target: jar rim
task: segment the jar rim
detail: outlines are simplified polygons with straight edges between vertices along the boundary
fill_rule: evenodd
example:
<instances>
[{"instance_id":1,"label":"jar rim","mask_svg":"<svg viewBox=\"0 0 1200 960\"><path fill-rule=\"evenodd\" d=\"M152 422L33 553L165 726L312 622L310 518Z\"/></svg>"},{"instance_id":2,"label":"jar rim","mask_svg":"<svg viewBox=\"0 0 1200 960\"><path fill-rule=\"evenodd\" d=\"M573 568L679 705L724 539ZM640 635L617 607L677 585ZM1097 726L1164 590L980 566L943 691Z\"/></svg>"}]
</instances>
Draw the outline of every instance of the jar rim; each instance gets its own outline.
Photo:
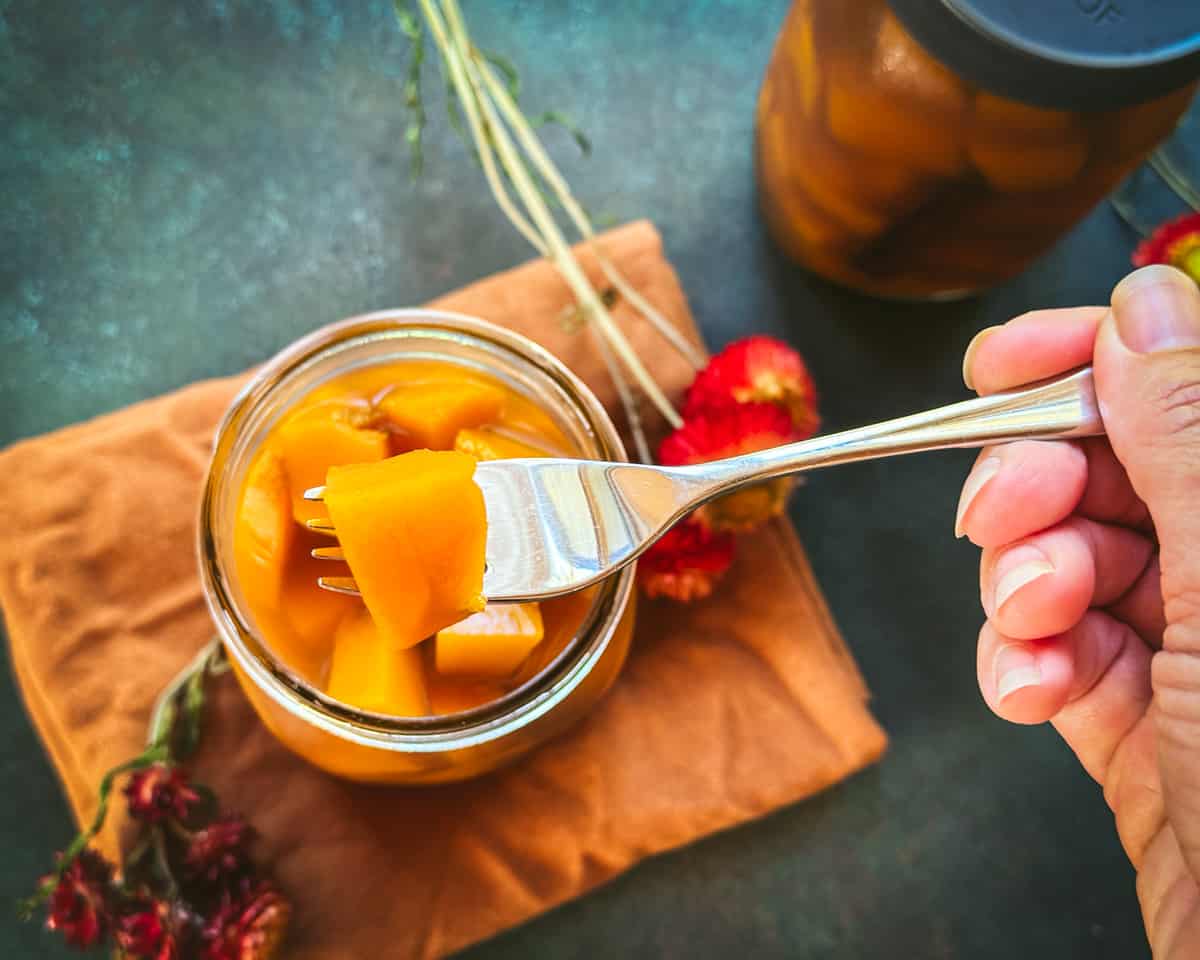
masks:
<instances>
[{"instance_id":1,"label":"jar rim","mask_svg":"<svg viewBox=\"0 0 1200 960\"><path fill-rule=\"evenodd\" d=\"M318 329L283 348L257 370L231 401L218 425L203 488L198 524L197 550L202 586L209 611L227 652L251 683L292 715L345 741L396 752L441 753L498 739L528 725L567 697L587 676L606 649L629 602L634 582L632 565L600 584L587 618L563 650L536 675L498 699L463 712L423 717L398 717L362 710L328 697L271 652L231 593L231 570L222 561L214 529L228 473L226 469L247 422L276 389L313 364L338 351L372 340L428 335L502 351L531 370L571 403L595 442L596 456L625 462L628 458L614 423L589 387L550 352L524 335L481 319L454 312L420 308L379 310L349 317Z\"/></svg>"},{"instance_id":2,"label":"jar rim","mask_svg":"<svg viewBox=\"0 0 1200 960\"><path fill-rule=\"evenodd\" d=\"M1131 7L1104 0L1057 4L1025 4L987 0L886 0L907 31L933 56L960 76L990 92L1041 108L1087 112L1137 105L1167 95L1200 79L1200 17L1194 7L1165 11L1150 5Z\"/></svg>"}]
</instances>

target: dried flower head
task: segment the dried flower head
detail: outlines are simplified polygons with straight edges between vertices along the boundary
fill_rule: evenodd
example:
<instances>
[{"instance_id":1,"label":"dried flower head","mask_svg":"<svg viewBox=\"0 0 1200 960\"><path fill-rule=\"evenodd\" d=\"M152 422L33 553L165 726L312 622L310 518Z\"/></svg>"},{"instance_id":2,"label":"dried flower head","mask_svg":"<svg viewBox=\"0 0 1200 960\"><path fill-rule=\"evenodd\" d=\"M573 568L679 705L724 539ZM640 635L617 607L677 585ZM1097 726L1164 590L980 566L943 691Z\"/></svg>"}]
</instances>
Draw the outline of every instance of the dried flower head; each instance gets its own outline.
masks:
<instances>
[{"instance_id":1,"label":"dried flower head","mask_svg":"<svg viewBox=\"0 0 1200 960\"><path fill-rule=\"evenodd\" d=\"M1132 257L1134 265L1140 267L1157 263L1166 264L1178 268L1200 284L1200 212L1187 214L1160 226L1149 238L1139 245Z\"/></svg>"},{"instance_id":2,"label":"dried flower head","mask_svg":"<svg viewBox=\"0 0 1200 960\"><path fill-rule=\"evenodd\" d=\"M278 890L265 881L252 882L246 881L237 892L225 892L216 911L205 924L203 932L205 960L269 960L274 956L285 936L291 911L291 906Z\"/></svg>"},{"instance_id":3,"label":"dried flower head","mask_svg":"<svg viewBox=\"0 0 1200 960\"><path fill-rule=\"evenodd\" d=\"M658 454L663 465L685 465L739 455L794 441L797 436L790 415L782 408L770 403L748 403L693 416L663 441ZM715 530L739 532L752 529L769 519L782 513L795 481L785 476L743 489L707 504L697 512L696 519Z\"/></svg>"},{"instance_id":4,"label":"dried flower head","mask_svg":"<svg viewBox=\"0 0 1200 960\"><path fill-rule=\"evenodd\" d=\"M152 899L137 900L117 919L114 936L121 957L125 960L178 960L182 955L172 908L166 901Z\"/></svg>"},{"instance_id":5,"label":"dried flower head","mask_svg":"<svg viewBox=\"0 0 1200 960\"><path fill-rule=\"evenodd\" d=\"M780 340L768 336L756 335L733 342L713 357L697 377L685 395L683 413L685 420L700 415L724 410L734 405L752 403L771 403L783 407L791 417L796 440L806 438L816 433L820 423L817 407L817 393L811 376L799 353Z\"/></svg>"},{"instance_id":6,"label":"dried flower head","mask_svg":"<svg viewBox=\"0 0 1200 960\"><path fill-rule=\"evenodd\" d=\"M239 816L226 814L191 835L184 856L184 869L189 879L215 886L234 877L248 867L250 847L254 836L252 828Z\"/></svg>"},{"instance_id":7,"label":"dried flower head","mask_svg":"<svg viewBox=\"0 0 1200 960\"><path fill-rule=\"evenodd\" d=\"M90 848L84 848L62 872L49 897L46 925L48 929L61 933L69 945L86 949L99 944L107 935L112 925L112 895L113 865L101 855ZM44 883L53 878L44 878Z\"/></svg>"},{"instance_id":8,"label":"dried flower head","mask_svg":"<svg viewBox=\"0 0 1200 960\"><path fill-rule=\"evenodd\" d=\"M785 410L771 403L748 403L716 411L695 415L686 420L684 425L667 436L659 447L659 462L669 466L699 463L751 452L794 441L796 434L790 418Z\"/></svg>"},{"instance_id":9,"label":"dried flower head","mask_svg":"<svg viewBox=\"0 0 1200 960\"><path fill-rule=\"evenodd\" d=\"M716 583L732 563L735 547L733 535L716 532L693 520L684 520L671 529L644 554L638 564L638 579L644 592L651 597L664 596L683 602L701 599L711 594Z\"/></svg>"},{"instance_id":10,"label":"dried flower head","mask_svg":"<svg viewBox=\"0 0 1200 960\"><path fill-rule=\"evenodd\" d=\"M184 821L191 810L200 800L199 794L189 786L186 773L180 768L158 763L133 773L124 791L126 795L131 816L149 823L157 823L169 817Z\"/></svg>"}]
</instances>

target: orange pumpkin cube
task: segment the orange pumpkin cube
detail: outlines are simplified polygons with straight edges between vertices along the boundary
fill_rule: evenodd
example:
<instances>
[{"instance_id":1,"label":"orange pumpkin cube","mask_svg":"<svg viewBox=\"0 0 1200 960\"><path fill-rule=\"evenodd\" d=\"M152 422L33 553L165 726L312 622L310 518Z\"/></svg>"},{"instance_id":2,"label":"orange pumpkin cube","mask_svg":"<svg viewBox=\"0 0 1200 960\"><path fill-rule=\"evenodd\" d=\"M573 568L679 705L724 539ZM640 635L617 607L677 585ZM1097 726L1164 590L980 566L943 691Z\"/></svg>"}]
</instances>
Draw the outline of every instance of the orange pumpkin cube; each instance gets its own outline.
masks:
<instances>
[{"instance_id":1,"label":"orange pumpkin cube","mask_svg":"<svg viewBox=\"0 0 1200 960\"><path fill-rule=\"evenodd\" d=\"M398 649L384 638L367 611L361 607L341 622L336 633L327 689L329 696L366 710L400 716L423 716L429 714L429 698L425 687L422 657L418 648Z\"/></svg>"},{"instance_id":2,"label":"orange pumpkin cube","mask_svg":"<svg viewBox=\"0 0 1200 960\"><path fill-rule=\"evenodd\" d=\"M940 62L929 56L890 12L882 17L867 72L858 64L833 62L830 66L827 100L829 129L835 141L882 160L881 167L903 167L912 172L954 175L966 167L961 132L961 119L969 106L969 90L963 81Z\"/></svg>"},{"instance_id":3,"label":"orange pumpkin cube","mask_svg":"<svg viewBox=\"0 0 1200 960\"><path fill-rule=\"evenodd\" d=\"M996 190L1012 192L1046 190L1065 186L1075 179L1087 162L1089 150L1088 132L1077 116L1067 112L1030 106L985 93L976 95L974 112L967 136L967 150L973 164Z\"/></svg>"},{"instance_id":4,"label":"orange pumpkin cube","mask_svg":"<svg viewBox=\"0 0 1200 960\"><path fill-rule=\"evenodd\" d=\"M438 632L436 640L435 660L439 674L495 677L502 678L511 675L544 638L544 628L540 609L537 603L489 605L482 611Z\"/></svg>"},{"instance_id":5,"label":"orange pumpkin cube","mask_svg":"<svg viewBox=\"0 0 1200 960\"><path fill-rule=\"evenodd\" d=\"M322 484L329 468L334 465L353 464L382 460L389 455L389 439L386 432L363 428L357 425L365 412L341 403L323 403L305 408L285 422L278 430L276 440L287 475L294 520L302 525L308 520L325 516L321 504L303 500L303 494L306 489Z\"/></svg>"},{"instance_id":6,"label":"orange pumpkin cube","mask_svg":"<svg viewBox=\"0 0 1200 960\"><path fill-rule=\"evenodd\" d=\"M484 570L487 521L482 492L473 480L475 460L460 452L418 450L374 463L330 468L326 480L325 503L362 598L384 637L397 649L411 646L471 613L483 609L482 583Z\"/></svg>"},{"instance_id":7,"label":"orange pumpkin cube","mask_svg":"<svg viewBox=\"0 0 1200 960\"><path fill-rule=\"evenodd\" d=\"M280 601L281 612L289 629L286 641L299 647L294 651L282 651L286 655L302 656L309 663L325 659L331 648L334 635L340 621L363 606L353 597L322 590L317 582L319 576L345 574L345 570L303 554L295 560L284 581Z\"/></svg>"},{"instance_id":8,"label":"orange pumpkin cube","mask_svg":"<svg viewBox=\"0 0 1200 960\"><path fill-rule=\"evenodd\" d=\"M256 456L249 469L243 490L238 522L234 536L234 549L239 580L246 592L252 606L276 607L279 600L285 577L288 555L297 531L293 523L287 478L280 458L267 448Z\"/></svg>"},{"instance_id":9,"label":"orange pumpkin cube","mask_svg":"<svg viewBox=\"0 0 1200 960\"><path fill-rule=\"evenodd\" d=\"M379 401L376 409L415 447L436 450L448 450L453 446L456 434L461 430L494 420L499 416L505 400L504 391L498 387L466 380L462 382L431 383L396 386Z\"/></svg>"},{"instance_id":10,"label":"orange pumpkin cube","mask_svg":"<svg viewBox=\"0 0 1200 960\"><path fill-rule=\"evenodd\" d=\"M903 166L910 171L950 175L960 172L965 166L965 154L955 119L917 110L853 76L837 78L828 95L828 114L830 131L838 142L886 162L902 157Z\"/></svg>"},{"instance_id":11,"label":"orange pumpkin cube","mask_svg":"<svg viewBox=\"0 0 1200 960\"><path fill-rule=\"evenodd\" d=\"M454 449L467 454L478 460L491 460L550 457L555 454L544 448L538 448L492 429L484 428L467 428L459 430L454 440Z\"/></svg>"}]
</instances>

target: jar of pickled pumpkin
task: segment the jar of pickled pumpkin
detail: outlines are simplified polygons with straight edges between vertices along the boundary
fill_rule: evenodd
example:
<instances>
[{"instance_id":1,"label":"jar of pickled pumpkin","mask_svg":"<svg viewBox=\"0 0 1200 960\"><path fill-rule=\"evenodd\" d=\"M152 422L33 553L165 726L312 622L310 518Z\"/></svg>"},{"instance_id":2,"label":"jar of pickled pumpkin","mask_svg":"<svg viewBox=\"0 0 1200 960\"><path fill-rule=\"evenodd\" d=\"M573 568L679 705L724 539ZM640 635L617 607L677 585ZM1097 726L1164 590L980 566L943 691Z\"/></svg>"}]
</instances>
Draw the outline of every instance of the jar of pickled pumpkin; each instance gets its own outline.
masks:
<instances>
[{"instance_id":1,"label":"jar of pickled pumpkin","mask_svg":"<svg viewBox=\"0 0 1200 960\"><path fill-rule=\"evenodd\" d=\"M773 237L792 258L835 282L878 296L914 299L962 297L1017 274L1090 210L1170 134L1193 95L1200 72L1200 3L1189 0L1162 4L1096 0L794 0L761 87L756 119L756 167L762 207Z\"/></svg>"},{"instance_id":2,"label":"jar of pickled pumpkin","mask_svg":"<svg viewBox=\"0 0 1200 960\"><path fill-rule=\"evenodd\" d=\"M365 782L434 783L470 778L516 758L580 719L610 686L625 659L633 629L634 596L632 567L587 590L535 604L488 607L427 637L393 626L412 622L419 592L457 566L455 552L483 548L454 487L456 470L471 459L556 455L625 460L625 454L613 422L588 388L550 354L520 335L472 318L423 310L379 312L329 326L292 345L262 367L234 401L220 426L203 494L199 531L200 570L207 602L240 685L266 726L290 749L330 773ZM445 489L427 484L419 515L428 572L397 560L393 576L384 562L383 600L342 595L319 587L318 578L340 572L341 547L319 531L322 505L304 499L305 488L323 483L331 468L357 464L391 467L404 480L406 458L450 463ZM401 496L395 507L415 511Z\"/></svg>"}]
</instances>

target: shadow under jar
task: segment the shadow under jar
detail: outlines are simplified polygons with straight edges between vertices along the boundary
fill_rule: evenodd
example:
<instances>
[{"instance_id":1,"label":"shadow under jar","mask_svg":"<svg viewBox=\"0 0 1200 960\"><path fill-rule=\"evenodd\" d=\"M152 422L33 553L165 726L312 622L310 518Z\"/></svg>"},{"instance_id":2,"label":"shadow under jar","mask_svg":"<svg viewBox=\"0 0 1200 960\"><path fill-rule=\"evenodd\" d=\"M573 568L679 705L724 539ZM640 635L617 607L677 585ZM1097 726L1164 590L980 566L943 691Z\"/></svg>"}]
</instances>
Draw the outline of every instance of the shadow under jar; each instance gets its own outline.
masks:
<instances>
[{"instance_id":1,"label":"shadow under jar","mask_svg":"<svg viewBox=\"0 0 1200 960\"><path fill-rule=\"evenodd\" d=\"M466 709L428 716L398 716L368 711L326 695L315 672L272 645L272 630L259 623L238 572L236 542L242 489L256 454L278 424L320 386L379 369L392 376L406 365L448 364L495 381L547 414L578 456L625 461L626 455L612 420L589 389L548 352L518 334L469 317L425 310L401 310L370 314L326 327L290 346L261 368L232 404L220 426L202 498L198 544L201 578L209 609L242 689L267 728L288 748L329 773L361 781L422 784L455 781L478 775L517 758L572 725L591 709L616 678L628 651L635 616L632 566L577 597L578 627L533 670L520 669L499 697Z\"/></svg>"},{"instance_id":2,"label":"shadow under jar","mask_svg":"<svg viewBox=\"0 0 1200 960\"><path fill-rule=\"evenodd\" d=\"M774 238L792 258L831 280L873 295L911 300L963 297L1015 275L1046 250L1137 166L1173 129L1192 98L1200 72L1200 2L1125 5L1096 0L794 0L778 40L758 99L756 161L761 203Z\"/></svg>"}]
</instances>

